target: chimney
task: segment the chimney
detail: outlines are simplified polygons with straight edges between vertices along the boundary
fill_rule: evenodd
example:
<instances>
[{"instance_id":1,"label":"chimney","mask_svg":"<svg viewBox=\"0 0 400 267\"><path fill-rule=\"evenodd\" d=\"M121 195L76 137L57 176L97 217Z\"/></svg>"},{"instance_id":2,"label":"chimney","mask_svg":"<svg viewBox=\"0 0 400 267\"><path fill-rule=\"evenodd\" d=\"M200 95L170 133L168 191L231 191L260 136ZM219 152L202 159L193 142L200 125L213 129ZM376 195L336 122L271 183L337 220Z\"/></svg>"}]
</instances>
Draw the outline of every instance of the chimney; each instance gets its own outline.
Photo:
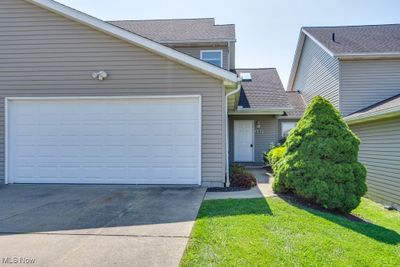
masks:
<instances>
[{"instance_id":1,"label":"chimney","mask_svg":"<svg viewBox=\"0 0 400 267\"><path fill-rule=\"evenodd\" d=\"M336 43L335 33L332 33L332 41Z\"/></svg>"}]
</instances>

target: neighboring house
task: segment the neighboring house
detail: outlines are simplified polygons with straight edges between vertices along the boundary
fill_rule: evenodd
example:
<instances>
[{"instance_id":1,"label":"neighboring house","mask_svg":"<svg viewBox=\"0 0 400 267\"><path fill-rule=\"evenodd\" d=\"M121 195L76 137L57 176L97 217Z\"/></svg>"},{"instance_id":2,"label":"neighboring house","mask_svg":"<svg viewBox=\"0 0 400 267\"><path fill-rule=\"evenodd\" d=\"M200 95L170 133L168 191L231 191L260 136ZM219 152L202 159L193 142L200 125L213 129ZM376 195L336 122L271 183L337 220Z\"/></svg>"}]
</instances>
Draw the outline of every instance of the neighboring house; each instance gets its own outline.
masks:
<instances>
[{"instance_id":1,"label":"neighboring house","mask_svg":"<svg viewBox=\"0 0 400 267\"><path fill-rule=\"evenodd\" d=\"M400 24L387 25L328 27L304 27L301 31L287 90L295 92L299 91L307 103L316 95L320 95L328 99L338 108L353 131L358 135L361 140L359 159L367 167L368 196L380 202L400 207L400 61Z\"/></svg>"},{"instance_id":2,"label":"neighboring house","mask_svg":"<svg viewBox=\"0 0 400 267\"><path fill-rule=\"evenodd\" d=\"M105 22L50 0L2 0L0 4L0 36L0 97L6 99L0 107L3 118L0 129L0 149L3 153L0 166L0 179L8 183L169 184L185 184L209 186L223 186L228 172L228 135L232 136L232 151L236 151L233 161L262 162L261 152L280 139L280 127L286 132L301 115L295 108L304 109L294 93L285 93L275 69L235 70L235 31L233 25L215 25L214 19L128 21ZM242 87L236 71L244 77ZM234 126L227 129L228 121Z\"/></svg>"}]
</instances>

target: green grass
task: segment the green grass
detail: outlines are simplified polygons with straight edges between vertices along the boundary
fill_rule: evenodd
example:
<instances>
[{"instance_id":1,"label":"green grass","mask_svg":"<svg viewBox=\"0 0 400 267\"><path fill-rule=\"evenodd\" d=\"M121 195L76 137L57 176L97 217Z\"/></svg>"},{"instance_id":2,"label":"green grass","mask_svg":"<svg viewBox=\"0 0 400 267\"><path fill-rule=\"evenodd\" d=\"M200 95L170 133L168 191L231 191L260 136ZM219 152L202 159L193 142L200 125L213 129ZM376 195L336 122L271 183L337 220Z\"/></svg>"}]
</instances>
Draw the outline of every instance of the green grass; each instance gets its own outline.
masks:
<instances>
[{"instance_id":1,"label":"green grass","mask_svg":"<svg viewBox=\"0 0 400 267\"><path fill-rule=\"evenodd\" d=\"M400 266L400 213L396 211L386 211L382 206L364 198L360 206L353 212L371 223L352 221L337 215L304 207L294 202L288 201L275 197L275 198L240 200L225 200L205 201L199 212L188 247L182 260L181 266L328 266Z\"/></svg>"}]
</instances>

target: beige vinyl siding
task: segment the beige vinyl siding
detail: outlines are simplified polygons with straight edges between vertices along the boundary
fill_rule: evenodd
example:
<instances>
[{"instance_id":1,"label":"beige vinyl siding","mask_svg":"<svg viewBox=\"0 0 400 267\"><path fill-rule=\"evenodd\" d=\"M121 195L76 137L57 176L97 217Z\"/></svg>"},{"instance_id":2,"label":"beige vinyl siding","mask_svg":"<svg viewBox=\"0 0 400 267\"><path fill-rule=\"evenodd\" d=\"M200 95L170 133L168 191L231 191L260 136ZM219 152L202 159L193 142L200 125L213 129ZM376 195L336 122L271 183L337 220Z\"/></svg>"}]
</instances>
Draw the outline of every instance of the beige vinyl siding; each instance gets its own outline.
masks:
<instances>
[{"instance_id":1,"label":"beige vinyl siding","mask_svg":"<svg viewBox=\"0 0 400 267\"><path fill-rule=\"evenodd\" d=\"M388 98L400 93L400 60L381 60L341 61L340 103L342 112L345 116L354 112Z\"/></svg>"},{"instance_id":2,"label":"beige vinyl siding","mask_svg":"<svg viewBox=\"0 0 400 267\"><path fill-rule=\"evenodd\" d=\"M225 69L229 69L228 66L228 61L229 55L227 46L173 46L171 47L181 52L189 55L196 58L200 59L200 54L202 50L222 50L223 52L223 68Z\"/></svg>"},{"instance_id":3,"label":"beige vinyl siding","mask_svg":"<svg viewBox=\"0 0 400 267\"><path fill-rule=\"evenodd\" d=\"M221 81L127 43L40 8L21 0L1 0L0 5L0 179L4 178L4 97L29 96L111 96L154 95L202 95L202 180L205 185L209 184L222 185L225 171L224 164L224 88ZM91 76L92 72L102 70L107 71L110 78L102 82L93 80Z\"/></svg>"},{"instance_id":4,"label":"beige vinyl siding","mask_svg":"<svg viewBox=\"0 0 400 267\"><path fill-rule=\"evenodd\" d=\"M263 152L269 150L270 144L276 144L279 140L279 127L277 118L275 116L267 115L233 115L229 117L229 129L230 162L233 162L234 148L234 120L254 120L254 124L255 122L260 121L261 128L257 130L254 126L255 131L254 136L254 162L259 163L263 163Z\"/></svg>"},{"instance_id":5,"label":"beige vinyl siding","mask_svg":"<svg viewBox=\"0 0 400 267\"><path fill-rule=\"evenodd\" d=\"M339 108L339 61L332 57L313 41L306 36L297 72L293 85L293 90L300 90L301 91L306 102L309 103L314 97L319 95L326 98L337 108Z\"/></svg>"},{"instance_id":6,"label":"beige vinyl siding","mask_svg":"<svg viewBox=\"0 0 400 267\"><path fill-rule=\"evenodd\" d=\"M367 196L384 204L394 204L400 207L400 117L389 119L384 120L351 125L351 129L356 133L361 140L361 144L359 154L359 159L366 167L368 172L367 177L368 192Z\"/></svg>"}]
</instances>

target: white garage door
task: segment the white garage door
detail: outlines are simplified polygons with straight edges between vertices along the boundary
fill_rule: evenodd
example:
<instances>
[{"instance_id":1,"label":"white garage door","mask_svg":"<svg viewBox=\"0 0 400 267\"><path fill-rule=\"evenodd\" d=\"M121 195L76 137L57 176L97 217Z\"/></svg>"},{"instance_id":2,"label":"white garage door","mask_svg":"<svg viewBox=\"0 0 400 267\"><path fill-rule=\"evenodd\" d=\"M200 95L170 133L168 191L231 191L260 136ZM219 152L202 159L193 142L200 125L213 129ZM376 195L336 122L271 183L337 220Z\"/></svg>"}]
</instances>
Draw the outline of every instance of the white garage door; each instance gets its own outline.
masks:
<instances>
[{"instance_id":1,"label":"white garage door","mask_svg":"<svg viewBox=\"0 0 400 267\"><path fill-rule=\"evenodd\" d=\"M115 184L200 184L201 119L200 104L200 97L161 97L157 98L118 98L8 99L7 144L7 179L9 183L92 183Z\"/></svg>"}]
</instances>

